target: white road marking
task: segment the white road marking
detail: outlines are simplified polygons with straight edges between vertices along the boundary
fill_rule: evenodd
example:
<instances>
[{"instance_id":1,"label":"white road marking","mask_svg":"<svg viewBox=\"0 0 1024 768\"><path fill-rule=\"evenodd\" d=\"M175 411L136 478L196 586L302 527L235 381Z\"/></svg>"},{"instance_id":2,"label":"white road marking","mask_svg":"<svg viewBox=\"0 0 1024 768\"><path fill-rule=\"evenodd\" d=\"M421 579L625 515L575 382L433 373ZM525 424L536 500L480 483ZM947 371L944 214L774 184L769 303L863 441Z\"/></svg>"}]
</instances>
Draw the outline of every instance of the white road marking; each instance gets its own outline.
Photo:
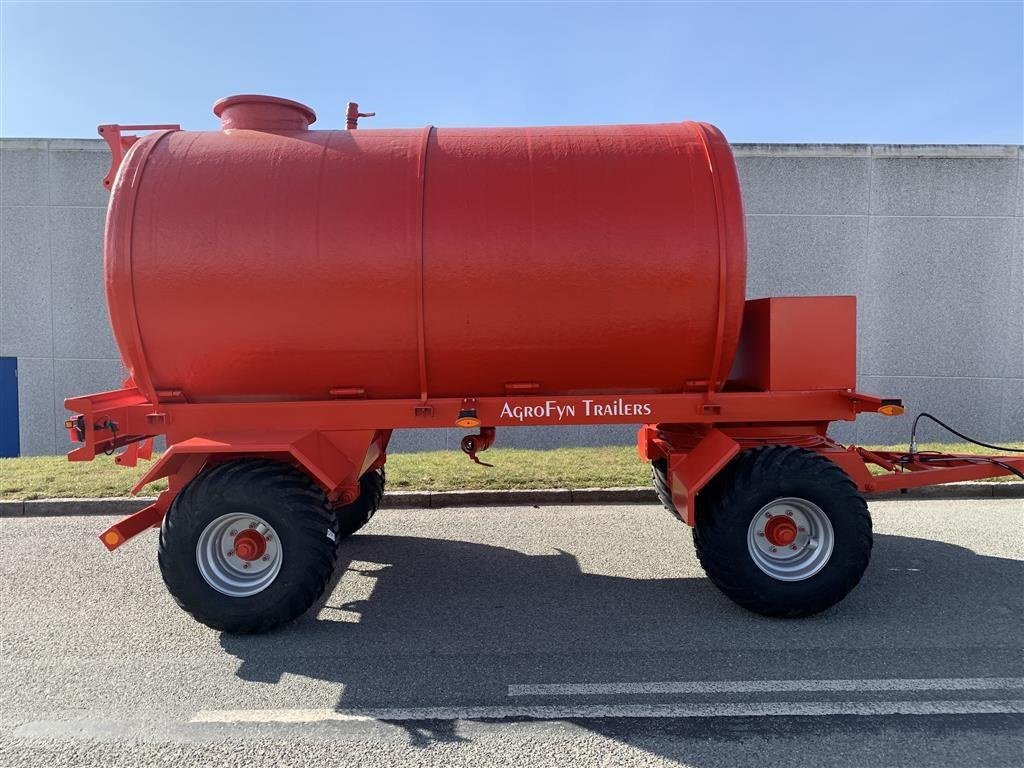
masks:
<instances>
[{"instance_id":1,"label":"white road marking","mask_svg":"<svg viewBox=\"0 0 1024 768\"><path fill-rule=\"evenodd\" d=\"M327 721L375 721L378 717L353 711L339 711L327 709L255 709L253 710L201 710L192 717L191 723L305 723ZM378 718L382 719L398 719L396 718Z\"/></svg>"},{"instance_id":2,"label":"white road marking","mask_svg":"<svg viewBox=\"0 0 1024 768\"><path fill-rule=\"evenodd\" d=\"M741 693L824 692L879 692L998 690L1024 690L1024 678L926 678L894 679L835 679L708 681L589 683L524 684L508 686L508 696L565 696L615 694L686 694Z\"/></svg>"},{"instance_id":3,"label":"white road marking","mask_svg":"<svg viewBox=\"0 0 1024 768\"><path fill-rule=\"evenodd\" d=\"M610 705L438 707L352 710L308 709L232 710L206 710L195 713L191 723L305 723L332 721L488 720L518 718L540 720L615 718L771 717L782 716L978 715L983 714L1024 714L1024 699L1010 700L918 701L850 701L656 704L614 704Z\"/></svg>"}]
</instances>

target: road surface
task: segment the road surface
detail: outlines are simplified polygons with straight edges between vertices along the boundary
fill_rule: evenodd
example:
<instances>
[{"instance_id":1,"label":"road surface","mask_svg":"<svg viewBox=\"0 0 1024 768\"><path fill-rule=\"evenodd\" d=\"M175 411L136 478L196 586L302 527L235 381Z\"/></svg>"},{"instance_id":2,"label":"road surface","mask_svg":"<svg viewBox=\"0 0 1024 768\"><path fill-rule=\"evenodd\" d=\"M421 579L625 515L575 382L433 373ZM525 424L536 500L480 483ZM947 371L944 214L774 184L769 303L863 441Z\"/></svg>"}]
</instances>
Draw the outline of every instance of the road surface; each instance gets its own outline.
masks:
<instances>
[{"instance_id":1,"label":"road surface","mask_svg":"<svg viewBox=\"0 0 1024 768\"><path fill-rule=\"evenodd\" d=\"M529 766L770 765L801 766L1020 765L1024 758L1024 501L892 501L872 503L876 535L872 562L862 583L840 606L811 620L773 620L749 614L726 600L701 574L686 528L654 505L382 511L363 532L344 543L336 583L324 604L291 627L253 638L222 635L193 622L166 594L155 563L155 531L108 555L94 537L109 521L95 517L0 519L0 685L0 766L271 766L518 765Z\"/></svg>"}]
</instances>

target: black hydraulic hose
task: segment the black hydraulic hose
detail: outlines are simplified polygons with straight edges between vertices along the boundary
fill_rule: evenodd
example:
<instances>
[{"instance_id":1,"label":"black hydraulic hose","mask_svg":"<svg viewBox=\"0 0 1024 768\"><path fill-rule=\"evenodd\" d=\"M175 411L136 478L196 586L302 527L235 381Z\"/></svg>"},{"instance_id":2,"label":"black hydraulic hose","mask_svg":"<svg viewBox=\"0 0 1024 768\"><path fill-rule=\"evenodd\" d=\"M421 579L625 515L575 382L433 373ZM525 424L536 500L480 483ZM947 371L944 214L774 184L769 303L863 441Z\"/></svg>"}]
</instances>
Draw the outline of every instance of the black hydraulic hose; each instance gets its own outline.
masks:
<instances>
[{"instance_id":1,"label":"black hydraulic hose","mask_svg":"<svg viewBox=\"0 0 1024 768\"><path fill-rule=\"evenodd\" d=\"M989 458L988 461L1012 473L1018 477L1022 480L1024 480L1024 473L1009 465L1003 462Z\"/></svg>"},{"instance_id":2,"label":"black hydraulic hose","mask_svg":"<svg viewBox=\"0 0 1024 768\"><path fill-rule=\"evenodd\" d=\"M1024 449L1013 448L989 444L970 437L958 431L936 417L926 412L921 412L915 418L912 425L909 449L910 454L916 454L916 434L919 422L921 418L927 418L951 433L970 443L993 450L1018 453L1024 453ZM1001 465L1017 474L1020 474L1007 465Z\"/></svg>"},{"instance_id":3,"label":"black hydraulic hose","mask_svg":"<svg viewBox=\"0 0 1024 768\"><path fill-rule=\"evenodd\" d=\"M951 433L970 443L993 450L1017 453L1024 453L1024 449L993 445L970 437L960 432L931 414L926 412L921 412L915 418L912 425L908 454L900 459L901 464L913 461L924 463L939 463L945 461L966 461L972 463L984 462L998 466L1007 472L1024 480L1024 473L1012 466L992 457L979 456L975 457L957 457L935 456L917 451L917 430L919 422L922 418L927 418Z\"/></svg>"}]
</instances>

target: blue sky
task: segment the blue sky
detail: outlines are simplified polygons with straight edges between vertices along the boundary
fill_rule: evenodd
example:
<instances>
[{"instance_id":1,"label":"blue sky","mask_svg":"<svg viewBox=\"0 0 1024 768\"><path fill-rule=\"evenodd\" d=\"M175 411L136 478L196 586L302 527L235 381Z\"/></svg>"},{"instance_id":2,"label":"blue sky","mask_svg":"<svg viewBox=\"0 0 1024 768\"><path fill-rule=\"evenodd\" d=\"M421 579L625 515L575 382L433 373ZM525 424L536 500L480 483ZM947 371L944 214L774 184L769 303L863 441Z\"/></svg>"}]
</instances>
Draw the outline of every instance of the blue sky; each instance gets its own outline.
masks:
<instances>
[{"instance_id":1,"label":"blue sky","mask_svg":"<svg viewBox=\"0 0 1024 768\"><path fill-rule=\"evenodd\" d=\"M1024 139L1024 2L910 3L447 3L15 3L0 0L0 136L89 137L100 122L178 122L188 129L215 129L210 104L221 96L248 91L299 99L316 109L319 128L343 128L345 103L351 99L380 115L363 127L458 125L476 126L652 122L697 118L718 124L732 141L960 143L1021 143Z\"/></svg>"}]
</instances>

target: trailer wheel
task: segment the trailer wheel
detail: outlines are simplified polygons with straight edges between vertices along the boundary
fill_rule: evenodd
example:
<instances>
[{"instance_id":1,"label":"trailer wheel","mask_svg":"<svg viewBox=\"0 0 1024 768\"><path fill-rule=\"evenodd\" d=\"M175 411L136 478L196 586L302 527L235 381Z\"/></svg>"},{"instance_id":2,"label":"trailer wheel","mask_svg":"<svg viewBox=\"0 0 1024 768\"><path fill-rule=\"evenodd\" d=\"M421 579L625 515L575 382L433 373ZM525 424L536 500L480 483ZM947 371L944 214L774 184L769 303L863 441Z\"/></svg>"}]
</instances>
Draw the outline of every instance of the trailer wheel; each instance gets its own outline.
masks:
<instances>
[{"instance_id":1,"label":"trailer wheel","mask_svg":"<svg viewBox=\"0 0 1024 768\"><path fill-rule=\"evenodd\" d=\"M370 520L378 509L384 493L385 479L385 471L383 467L376 470L368 472L360 478L360 496L352 503L335 509L339 539L347 537L359 530Z\"/></svg>"},{"instance_id":2,"label":"trailer wheel","mask_svg":"<svg viewBox=\"0 0 1024 768\"><path fill-rule=\"evenodd\" d=\"M652 474L652 483L659 500L667 511L675 517L682 520L673 502L668 477L667 461L664 459L659 459L651 462Z\"/></svg>"},{"instance_id":3,"label":"trailer wheel","mask_svg":"<svg viewBox=\"0 0 1024 768\"><path fill-rule=\"evenodd\" d=\"M334 568L337 537L337 521L322 490L309 476L291 465L267 459L241 459L220 464L201 473L176 496L161 526L158 559L165 584L179 606L199 621L215 629L235 633L258 633L291 621L306 611L322 594Z\"/></svg>"},{"instance_id":4,"label":"trailer wheel","mask_svg":"<svg viewBox=\"0 0 1024 768\"><path fill-rule=\"evenodd\" d=\"M812 451L788 446L766 446L741 452L697 497L696 522L693 533L697 556L710 580L733 601L752 611L773 617L801 617L818 613L839 602L858 584L868 564L872 545L872 525L866 502L851 479L834 462Z\"/></svg>"}]
</instances>

